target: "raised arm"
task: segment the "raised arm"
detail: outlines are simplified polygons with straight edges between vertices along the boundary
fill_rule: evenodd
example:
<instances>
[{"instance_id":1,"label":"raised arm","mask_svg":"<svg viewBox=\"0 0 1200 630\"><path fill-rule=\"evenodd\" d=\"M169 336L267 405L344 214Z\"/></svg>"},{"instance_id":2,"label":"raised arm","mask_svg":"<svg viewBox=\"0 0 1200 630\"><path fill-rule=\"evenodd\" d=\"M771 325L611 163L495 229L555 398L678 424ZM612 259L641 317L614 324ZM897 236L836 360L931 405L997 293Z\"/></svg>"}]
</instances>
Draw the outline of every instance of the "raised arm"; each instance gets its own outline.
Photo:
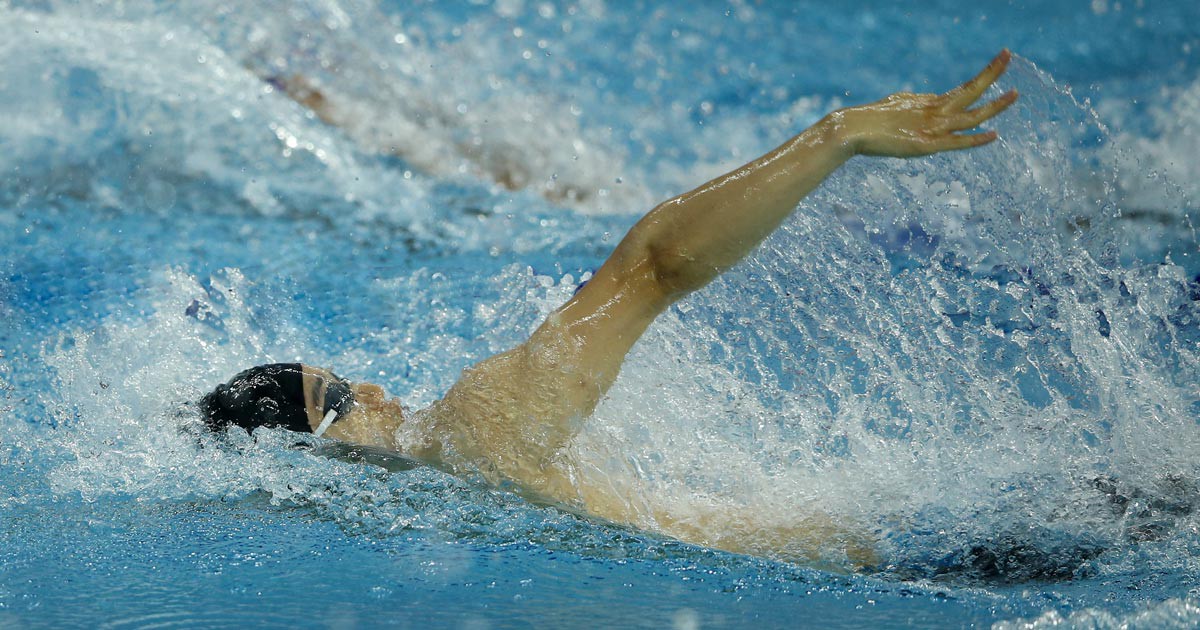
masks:
<instances>
[{"instance_id":1,"label":"raised arm","mask_svg":"<svg viewBox=\"0 0 1200 630\"><path fill-rule=\"evenodd\" d=\"M795 209L798 203L827 176L854 155L911 157L984 145L996 139L995 132L959 134L998 114L1018 98L1014 90L976 109L968 109L1004 71L1010 58L1008 51L1003 51L976 78L942 95L900 93L868 105L836 111L771 152L750 163L656 207L637 224L626 238L641 243L665 292L674 298L700 288L747 255Z\"/></svg>"},{"instance_id":2,"label":"raised arm","mask_svg":"<svg viewBox=\"0 0 1200 630\"><path fill-rule=\"evenodd\" d=\"M631 523L650 517L664 531L692 541L702 537L687 524L662 513L646 514L614 490L566 475L552 458L575 433L614 381L628 351L657 315L682 296L701 287L746 256L794 210L801 199L852 155L911 157L983 145L997 138L994 132L962 134L1004 110L1017 99L1014 91L974 109L969 109L1006 69L1010 54L1004 50L973 80L943 95L897 94L872 104L836 111L767 155L654 208L631 229L589 283L539 327L526 343L464 371L463 377L431 411L455 457L468 460L495 481L515 481L529 490L615 521ZM789 537L760 526L758 543L742 542L715 532L704 537L705 544L731 549L756 549L763 537L777 540ZM746 524L737 529L751 535L755 527ZM811 525L798 525L800 530L814 532Z\"/></svg>"}]
</instances>

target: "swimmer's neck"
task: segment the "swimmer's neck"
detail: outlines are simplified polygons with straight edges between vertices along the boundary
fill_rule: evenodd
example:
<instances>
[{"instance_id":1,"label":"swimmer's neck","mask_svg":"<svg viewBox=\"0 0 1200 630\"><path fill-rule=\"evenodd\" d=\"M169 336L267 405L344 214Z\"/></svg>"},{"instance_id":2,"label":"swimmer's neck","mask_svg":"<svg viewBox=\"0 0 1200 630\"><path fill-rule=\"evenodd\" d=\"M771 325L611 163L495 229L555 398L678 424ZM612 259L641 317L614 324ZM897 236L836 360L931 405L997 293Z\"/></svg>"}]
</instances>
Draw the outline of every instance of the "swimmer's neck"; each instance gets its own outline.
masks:
<instances>
[{"instance_id":1,"label":"swimmer's neck","mask_svg":"<svg viewBox=\"0 0 1200 630\"><path fill-rule=\"evenodd\" d=\"M492 375L500 374L509 377L500 379L512 392L496 385L475 389L475 396L447 396L420 410L405 410L398 399L388 397L381 386L365 382L349 383L356 401L352 411L328 427L323 436L349 445L386 450L423 463L460 474L482 473L493 484L528 481L528 477L487 464L497 454L478 448L484 444L504 450L508 459L523 471L546 458L548 453L501 447L505 444L520 444L504 430L517 425L511 419L520 416L536 415L551 416L555 412L537 405L515 404L510 399L520 400L514 389L525 386L520 380L502 370L483 370ZM469 367L463 374L467 378L478 369ZM488 366L495 359L483 362ZM558 446L560 439L552 442Z\"/></svg>"},{"instance_id":2,"label":"swimmer's neck","mask_svg":"<svg viewBox=\"0 0 1200 630\"><path fill-rule=\"evenodd\" d=\"M427 452L430 448L403 448L398 436L407 421L406 414L399 400L387 397L382 387L371 383L349 383L356 403L351 411L328 427L323 436L347 444L386 450L428 462L436 454ZM425 411L412 414L416 418L422 417Z\"/></svg>"}]
</instances>

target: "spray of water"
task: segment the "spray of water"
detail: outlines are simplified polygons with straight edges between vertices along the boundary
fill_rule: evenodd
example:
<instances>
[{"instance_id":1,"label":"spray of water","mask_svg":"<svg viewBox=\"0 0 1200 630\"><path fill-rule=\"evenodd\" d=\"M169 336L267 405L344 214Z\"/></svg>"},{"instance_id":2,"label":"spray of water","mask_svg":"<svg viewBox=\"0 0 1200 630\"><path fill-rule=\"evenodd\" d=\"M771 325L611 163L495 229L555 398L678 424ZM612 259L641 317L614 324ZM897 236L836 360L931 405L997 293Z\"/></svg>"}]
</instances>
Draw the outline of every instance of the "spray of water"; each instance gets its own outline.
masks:
<instances>
[{"instance_id":1,"label":"spray of water","mask_svg":"<svg viewBox=\"0 0 1200 630\"><path fill-rule=\"evenodd\" d=\"M1156 563L1189 563L1198 448L1195 271L1185 247L1156 258L1127 219L1131 183L1105 129L1043 73L1018 61L1004 83L1022 89L1023 100L999 123L1003 141L984 150L914 161L854 161L828 181L754 257L664 315L635 349L619 381L563 460L643 502L681 513L705 509L750 511L768 525L820 512L870 533L896 573L1063 577L1090 570L1120 570L1126 545L1146 542ZM450 77L420 69L431 58L460 67L481 62L479 49L423 45L417 28L364 29L368 38L387 33L406 53L377 56L355 73L347 19L362 27L363 7L329 3L236 28L209 16L186 28L129 2L122 17L87 20L5 9L0 48L28 81L4 86L4 137L17 150L0 160L27 179L0 192L13 207L65 196L99 208L194 209L255 221L279 216L322 219L346 229L384 227L435 242L490 243L492 224L460 222L446 232L430 200L438 178L507 176L532 191L594 191L558 197L593 211L622 153L574 120L570 105L504 84L477 108L479 86L449 89ZM164 499L266 496L377 535L419 527L451 535L597 538L622 548L621 535L589 528L558 512L531 513L519 502L424 468L390 473L291 447L296 437L270 432L221 444L192 432L187 402L250 363L290 359L330 364L353 378L379 380L416 407L442 393L465 365L518 342L577 284L510 265L481 280L476 273L386 269L358 286L366 313L389 322L329 345L292 307L289 291L233 269L211 274L160 265L140 275L141 286L95 328L53 331L33 362L53 374L37 405L2 403L28 422L4 429L4 466L38 455L51 492ZM405 137L380 136L372 126L336 131L261 79L298 73L310 76L348 111L383 107L365 94L381 84L404 93L386 126ZM628 185L629 202L704 170L662 167L652 183ZM821 102L804 101L784 119L745 125L760 130L806 118ZM569 227L537 225L517 235L531 248ZM489 187L481 194L488 209L514 207L510 194ZM1157 200L1173 217L1186 205L1173 192ZM333 246L355 247L354 237L333 235ZM381 157L396 144L403 164ZM314 300L337 303L342 295L316 294Z\"/></svg>"}]
</instances>

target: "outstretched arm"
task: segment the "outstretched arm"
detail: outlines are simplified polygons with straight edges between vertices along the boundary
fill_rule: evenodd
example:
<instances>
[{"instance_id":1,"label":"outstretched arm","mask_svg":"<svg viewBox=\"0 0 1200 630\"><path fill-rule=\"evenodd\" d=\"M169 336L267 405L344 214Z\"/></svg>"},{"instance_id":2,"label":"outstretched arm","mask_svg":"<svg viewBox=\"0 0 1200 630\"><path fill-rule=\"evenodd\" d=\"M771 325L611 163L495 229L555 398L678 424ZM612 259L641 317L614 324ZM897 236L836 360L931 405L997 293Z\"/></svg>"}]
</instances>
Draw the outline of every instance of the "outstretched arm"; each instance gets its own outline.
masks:
<instances>
[{"instance_id":1,"label":"outstretched arm","mask_svg":"<svg viewBox=\"0 0 1200 630\"><path fill-rule=\"evenodd\" d=\"M899 93L868 105L836 111L773 151L748 164L656 207L632 229L626 239L636 242L650 260L663 291L673 299L701 287L747 255L795 209L800 200L853 155L911 157L984 145L996 139L995 132L960 134L955 132L971 129L1002 111L1017 99L1015 90L976 109L968 109L1004 71L1011 56L1004 50L976 78L942 95Z\"/></svg>"},{"instance_id":2,"label":"outstretched arm","mask_svg":"<svg viewBox=\"0 0 1200 630\"><path fill-rule=\"evenodd\" d=\"M551 461L612 384L628 351L655 318L681 296L700 288L744 257L772 232L823 179L854 155L910 157L983 145L997 138L994 132L962 134L999 113L1018 98L1014 91L971 110L971 107L1006 69L1010 53L1003 51L973 80L942 95L900 93L875 103L836 111L768 154L654 208L631 229L589 283L542 324L526 343L464 371L463 377L431 411L437 416L447 444L494 480L509 480L550 498L577 505L597 515L621 522L634 522L637 510L611 490L564 477ZM685 525L667 526L668 515L653 516L667 532L692 540ZM724 549L738 545L713 535Z\"/></svg>"}]
</instances>

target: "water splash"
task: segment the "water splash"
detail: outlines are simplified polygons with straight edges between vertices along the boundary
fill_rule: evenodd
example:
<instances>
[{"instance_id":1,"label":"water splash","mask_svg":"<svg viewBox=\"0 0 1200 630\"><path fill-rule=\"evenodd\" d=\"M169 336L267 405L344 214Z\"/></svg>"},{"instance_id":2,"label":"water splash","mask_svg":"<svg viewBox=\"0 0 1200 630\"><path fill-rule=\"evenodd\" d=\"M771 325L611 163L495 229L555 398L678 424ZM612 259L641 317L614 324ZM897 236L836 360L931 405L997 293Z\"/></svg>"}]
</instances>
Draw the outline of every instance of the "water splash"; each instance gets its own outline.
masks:
<instances>
[{"instance_id":1,"label":"water splash","mask_svg":"<svg viewBox=\"0 0 1200 630\"><path fill-rule=\"evenodd\" d=\"M1096 172L1081 182L1078 156L1107 139L1103 131L1041 72L1019 61L1004 81L1022 88L1024 99L1000 125L1003 142L987 150L906 162L855 162L831 179L756 256L657 322L632 355L622 377L576 446L579 458L598 463L606 476L626 476L655 503L685 505L699 494L781 521L819 509L877 529L897 563L934 574L964 570L1029 578L1070 576L1098 554L1137 538L1138 513L1113 505L1133 493L1168 495L1190 507L1195 502L1197 377L1195 288L1184 269L1166 262L1121 267L1124 231L1117 194L1098 198L1093 181L1112 182L1117 174ZM1189 507L1166 519L1165 539L1194 521Z\"/></svg>"},{"instance_id":2,"label":"water splash","mask_svg":"<svg viewBox=\"0 0 1200 630\"><path fill-rule=\"evenodd\" d=\"M1154 561L1176 568L1192 539L1190 507L1196 477L1195 266L1138 240L1139 223L1129 221L1124 172L1107 160L1111 138L1087 111L1033 66L1017 62L1004 84L1020 86L1024 99L1000 123L1004 141L984 151L906 162L854 161L833 179L752 260L670 312L636 349L618 385L571 449L571 456L616 485L680 512L698 503L746 509L783 522L818 508L873 531L902 575L932 575L1033 557L1059 579L1080 571L1118 570L1129 556L1093 554L1141 541L1164 550ZM371 63L354 66L347 19L357 27L379 13L354 3L311 3L262 23L198 8L193 27L139 3L126 3L121 14L87 19L5 9L0 45L16 65L3 86L7 163L26 179L2 191L6 205L21 208L65 198L115 212L215 211L241 218L316 219L345 229L331 243L347 250L363 244L350 233L387 227L454 251L491 250L515 234L526 251L573 238L567 225L520 224L492 233L529 198L457 182L458 168L489 170L492 158L528 172L530 187L573 162L575 140L604 147L605 135L574 121L569 102L510 87L490 98L482 85L450 89L454 73L417 68L436 56L454 70L486 62L494 48L434 43L417 28L382 19L363 36L412 39L400 55L369 44ZM438 492L453 493L458 483L429 470L389 480L288 449L282 436L239 444L232 455L180 433L174 406L254 361L296 359L352 366L347 375L381 381L419 406L441 393L465 364L515 343L575 286L515 267L485 272L381 269L374 280L355 284L372 306L359 310L388 328L357 325L343 311L323 314L339 345L327 344L291 309L285 286L255 287L236 270L211 276L178 269L137 274L145 289L93 330L73 330L45 347L43 363L58 375L44 398L57 428L6 435L49 458L54 492L170 498L244 496L261 491L283 504L309 506L325 517L380 532L421 512L397 495L405 484L431 484L421 506L434 529L470 531L472 519L453 516L476 499L517 523L528 513L491 503L485 492L439 509ZM304 73L358 107L377 113L397 94L365 95L381 83L408 96L392 124L415 135L408 163L382 158L373 127L333 130L262 80L265 74ZM709 119L698 156L668 160L630 198L678 185L731 159L724 135L759 136L812 116L828 102L798 100L786 117ZM625 163L621 149L601 149L581 166L578 186L596 189ZM445 225L441 200L478 208L478 215ZM692 116L672 100L664 106L664 128ZM477 35L496 23L494 15L468 23L463 33ZM320 286L312 297L337 305L344 297ZM485 129L482 112L494 112L505 124ZM546 138L517 152L514 137ZM662 147L665 130L640 128ZM526 116L552 123L530 129Z\"/></svg>"},{"instance_id":3,"label":"water splash","mask_svg":"<svg viewBox=\"0 0 1200 630\"><path fill-rule=\"evenodd\" d=\"M1183 629L1193 627L1200 616L1200 607L1193 598L1172 598L1142 611L1125 615L1116 615L1104 610L1092 608L1074 612L1064 615L1056 611L1050 611L1035 619L1000 622L993 626L993 630L1040 630L1044 628L1085 628L1101 630L1114 629L1163 629L1174 628Z\"/></svg>"}]
</instances>

